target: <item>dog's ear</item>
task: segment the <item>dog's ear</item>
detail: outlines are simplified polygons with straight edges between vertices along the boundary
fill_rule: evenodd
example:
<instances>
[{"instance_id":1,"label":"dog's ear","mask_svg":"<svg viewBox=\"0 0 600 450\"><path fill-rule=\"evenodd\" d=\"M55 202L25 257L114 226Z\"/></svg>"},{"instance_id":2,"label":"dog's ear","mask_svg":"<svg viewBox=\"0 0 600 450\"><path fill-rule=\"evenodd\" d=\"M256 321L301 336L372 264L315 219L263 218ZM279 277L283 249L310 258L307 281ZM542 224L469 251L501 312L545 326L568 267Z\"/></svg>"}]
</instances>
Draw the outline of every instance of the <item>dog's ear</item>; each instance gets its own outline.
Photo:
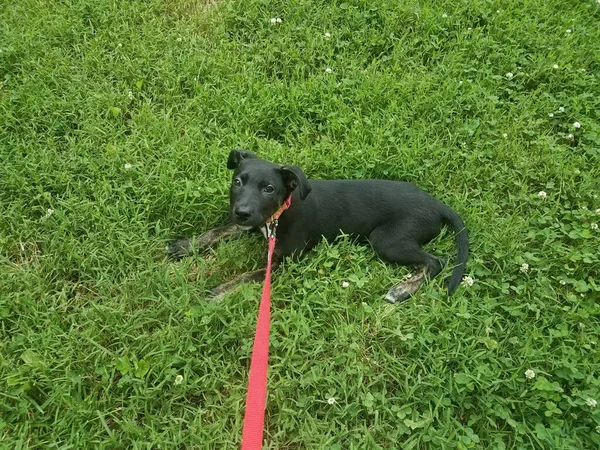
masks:
<instances>
[{"instance_id":1,"label":"dog's ear","mask_svg":"<svg viewBox=\"0 0 600 450\"><path fill-rule=\"evenodd\" d=\"M237 168L240 164L243 159L258 158L255 154L249 151L242 150L234 149L230 152L227 163L227 167L229 170L233 170Z\"/></svg>"},{"instance_id":2,"label":"dog's ear","mask_svg":"<svg viewBox=\"0 0 600 450\"><path fill-rule=\"evenodd\" d=\"M284 182L286 186L290 192L297 188L301 199L304 200L311 190L312 189L303 171L299 167L295 166L282 166L280 170Z\"/></svg>"}]
</instances>

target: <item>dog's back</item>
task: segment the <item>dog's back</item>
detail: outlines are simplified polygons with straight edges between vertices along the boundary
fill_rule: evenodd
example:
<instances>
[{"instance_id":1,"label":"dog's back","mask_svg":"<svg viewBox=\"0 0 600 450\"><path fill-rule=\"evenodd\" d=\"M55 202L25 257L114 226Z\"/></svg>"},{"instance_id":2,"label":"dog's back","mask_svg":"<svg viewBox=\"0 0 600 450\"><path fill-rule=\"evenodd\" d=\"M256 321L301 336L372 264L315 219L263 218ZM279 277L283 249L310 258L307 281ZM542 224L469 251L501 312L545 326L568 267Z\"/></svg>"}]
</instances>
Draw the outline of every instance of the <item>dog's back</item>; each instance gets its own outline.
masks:
<instances>
[{"instance_id":1,"label":"dog's back","mask_svg":"<svg viewBox=\"0 0 600 450\"><path fill-rule=\"evenodd\" d=\"M321 236L332 239L342 232L353 236L368 238L373 230L387 223L395 223L404 228L409 227L419 229L419 234L415 237L422 245L438 235L444 222L444 204L411 183L382 180L311 180L311 193L304 201L294 196L291 210L282 217L282 222L292 221L301 223L305 234L312 240Z\"/></svg>"}]
</instances>

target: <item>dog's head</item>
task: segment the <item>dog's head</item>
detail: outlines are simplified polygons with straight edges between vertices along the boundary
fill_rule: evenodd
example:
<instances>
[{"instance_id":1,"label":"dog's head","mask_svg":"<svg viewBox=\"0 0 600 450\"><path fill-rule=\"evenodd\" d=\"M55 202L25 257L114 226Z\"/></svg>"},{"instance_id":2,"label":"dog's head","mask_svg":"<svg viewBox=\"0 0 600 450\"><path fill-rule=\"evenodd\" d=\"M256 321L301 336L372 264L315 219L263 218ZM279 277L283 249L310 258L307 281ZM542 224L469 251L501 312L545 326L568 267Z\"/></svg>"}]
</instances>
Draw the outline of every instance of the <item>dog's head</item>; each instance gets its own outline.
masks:
<instances>
[{"instance_id":1,"label":"dog's head","mask_svg":"<svg viewBox=\"0 0 600 450\"><path fill-rule=\"evenodd\" d=\"M304 200L311 190L310 186L303 171L297 166L283 166L260 159L252 152L241 150L232 150L227 161L227 168L234 171L230 191L230 218L235 224L245 227L255 227L264 224L279 208L290 193L296 189L300 199Z\"/></svg>"}]
</instances>

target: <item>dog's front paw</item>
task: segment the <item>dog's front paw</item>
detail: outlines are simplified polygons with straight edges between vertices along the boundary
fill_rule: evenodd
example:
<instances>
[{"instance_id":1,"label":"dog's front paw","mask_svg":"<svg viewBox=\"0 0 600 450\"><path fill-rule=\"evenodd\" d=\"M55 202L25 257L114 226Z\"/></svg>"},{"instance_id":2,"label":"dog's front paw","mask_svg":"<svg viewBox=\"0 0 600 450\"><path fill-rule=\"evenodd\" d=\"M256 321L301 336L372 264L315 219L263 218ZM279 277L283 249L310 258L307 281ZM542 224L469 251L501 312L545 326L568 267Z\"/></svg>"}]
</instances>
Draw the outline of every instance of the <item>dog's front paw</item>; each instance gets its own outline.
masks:
<instances>
[{"instance_id":1,"label":"dog's front paw","mask_svg":"<svg viewBox=\"0 0 600 450\"><path fill-rule=\"evenodd\" d=\"M221 302L230 294L235 290L235 286L230 283L225 283L209 290L206 294L206 300L213 302Z\"/></svg>"},{"instance_id":2,"label":"dog's front paw","mask_svg":"<svg viewBox=\"0 0 600 450\"><path fill-rule=\"evenodd\" d=\"M213 299L227 292L227 291L222 289L221 286L217 286L217 287L210 289L206 292L206 298L209 299Z\"/></svg>"},{"instance_id":3,"label":"dog's front paw","mask_svg":"<svg viewBox=\"0 0 600 450\"><path fill-rule=\"evenodd\" d=\"M189 255L193 253L193 248L192 244L190 240L186 238L182 238L173 241L168 244L165 249L169 257L173 259L179 259Z\"/></svg>"}]
</instances>

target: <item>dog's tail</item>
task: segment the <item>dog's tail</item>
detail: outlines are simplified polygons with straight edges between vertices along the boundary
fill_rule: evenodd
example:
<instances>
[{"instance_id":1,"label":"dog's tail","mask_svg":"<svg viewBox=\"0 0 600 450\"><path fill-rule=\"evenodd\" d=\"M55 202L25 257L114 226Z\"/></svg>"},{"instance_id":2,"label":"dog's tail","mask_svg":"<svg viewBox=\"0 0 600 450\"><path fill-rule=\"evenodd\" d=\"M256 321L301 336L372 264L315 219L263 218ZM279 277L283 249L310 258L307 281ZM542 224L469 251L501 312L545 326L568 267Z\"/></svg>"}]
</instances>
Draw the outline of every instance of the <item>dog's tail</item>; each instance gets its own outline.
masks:
<instances>
[{"instance_id":1,"label":"dog's tail","mask_svg":"<svg viewBox=\"0 0 600 450\"><path fill-rule=\"evenodd\" d=\"M469 252L469 244L468 233L464 223L458 214L454 210L449 207L446 207L444 213L444 218L447 224L451 226L455 233L455 241L457 249L457 258L456 265L453 270L448 287L448 292L450 296L455 292L462 279L464 273Z\"/></svg>"}]
</instances>

